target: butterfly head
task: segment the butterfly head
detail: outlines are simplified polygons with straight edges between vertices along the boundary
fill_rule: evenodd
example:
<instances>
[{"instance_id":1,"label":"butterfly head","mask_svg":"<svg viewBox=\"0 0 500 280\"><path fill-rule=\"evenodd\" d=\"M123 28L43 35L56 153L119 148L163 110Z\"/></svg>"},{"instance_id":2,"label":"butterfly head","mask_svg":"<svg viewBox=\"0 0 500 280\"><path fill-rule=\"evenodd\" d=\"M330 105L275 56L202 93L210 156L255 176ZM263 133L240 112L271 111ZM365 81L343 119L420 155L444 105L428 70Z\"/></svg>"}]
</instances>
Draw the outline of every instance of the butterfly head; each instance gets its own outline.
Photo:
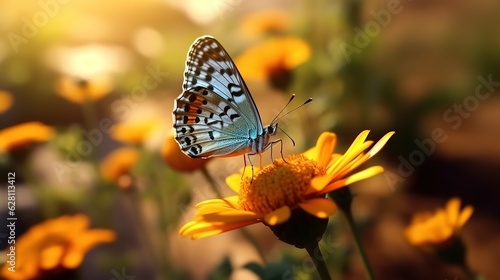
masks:
<instances>
[{"instance_id":1,"label":"butterfly head","mask_svg":"<svg viewBox=\"0 0 500 280\"><path fill-rule=\"evenodd\" d=\"M265 134L269 135L270 136L275 135L278 129L278 123L271 123L270 125L264 128Z\"/></svg>"}]
</instances>

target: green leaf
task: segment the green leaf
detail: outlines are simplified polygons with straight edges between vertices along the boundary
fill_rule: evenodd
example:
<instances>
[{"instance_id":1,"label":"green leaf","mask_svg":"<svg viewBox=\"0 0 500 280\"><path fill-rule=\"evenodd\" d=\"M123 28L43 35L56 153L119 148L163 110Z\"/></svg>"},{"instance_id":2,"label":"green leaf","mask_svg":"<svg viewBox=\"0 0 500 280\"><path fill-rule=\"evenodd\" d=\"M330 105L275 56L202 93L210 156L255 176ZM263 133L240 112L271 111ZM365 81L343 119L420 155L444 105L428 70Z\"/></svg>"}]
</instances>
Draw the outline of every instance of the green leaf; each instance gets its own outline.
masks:
<instances>
[{"instance_id":1,"label":"green leaf","mask_svg":"<svg viewBox=\"0 0 500 280\"><path fill-rule=\"evenodd\" d=\"M243 267L251 271L257 275L260 279L265 280L279 280L284 279L286 273L291 276L294 274L294 260L290 257L285 256L279 263L271 263L264 266L253 262L245 264Z\"/></svg>"},{"instance_id":2,"label":"green leaf","mask_svg":"<svg viewBox=\"0 0 500 280\"><path fill-rule=\"evenodd\" d=\"M233 271L233 267L229 257L226 256L222 261L215 269L215 270L211 272L208 278L210 280L216 280L229 279Z\"/></svg>"}]
</instances>

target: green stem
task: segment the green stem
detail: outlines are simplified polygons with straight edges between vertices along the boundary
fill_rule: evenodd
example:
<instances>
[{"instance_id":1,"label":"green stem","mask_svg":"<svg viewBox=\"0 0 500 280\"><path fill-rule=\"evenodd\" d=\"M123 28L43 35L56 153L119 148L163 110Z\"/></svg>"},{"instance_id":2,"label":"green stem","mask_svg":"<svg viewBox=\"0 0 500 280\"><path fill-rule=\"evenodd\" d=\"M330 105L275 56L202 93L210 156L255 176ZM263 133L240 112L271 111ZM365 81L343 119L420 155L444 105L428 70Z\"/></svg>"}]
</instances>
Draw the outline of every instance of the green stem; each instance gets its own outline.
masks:
<instances>
[{"instance_id":1,"label":"green stem","mask_svg":"<svg viewBox=\"0 0 500 280\"><path fill-rule=\"evenodd\" d=\"M243 228L240 228L240 231L244 238L254 247L262 261L265 263L267 263L265 255L258 243L255 237L252 235L250 233L247 229Z\"/></svg>"},{"instance_id":2,"label":"green stem","mask_svg":"<svg viewBox=\"0 0 500 280\"><path fill-rule=\"evenodd\" d=\"M82 106L83 108L83 113L86 125L88 130L92 130L98 127L97 112L94 102L89 101L85 101Z\"/></svg>"},{"instance_id":3,"label":"green stem","mask_svg":"<svg viewBox=\"0 0 500 280\"><path fill-rule=\"evenodd\" d=\"M312 246L306 246L305 248L314 264L322 280L331 280L325 261L319 246L318 247L318 243L314 244L310 245Z\"/></svg>"},{"instance_id":4,"label":"green stem","mask_svg":"<svg viewBox=\"0 0 500 280\"><path fill-rule=\"evenodd\" d=\"M363 246L361 242L361 239L358 232L351 212L348 208L347 211L342 211L346 219L351 233L354 239L356 248L361 257L366 277L369 280L374 280L375 278L373 272L371 268L366 254Z\"/></svg>"},{"instance_id":5,"label":"green stem","mask_svg":"<svg viewBox=\"0 0 500 280\"><path fill-rule=\"evenodd\" d=\"M241 232L244 238L254 247L258 254L261 259L265 262L266 262L265 254L264 253L258 244L256 239L244 228L240 228ZM222 198L222 195L219 189L219 187L216 181L215 180L208 171L205 166L201 168L200 168L204 176L209 183L210 186L212 190L216 195L218 198Z\"/></svg>"},{"instance_id":6,"label":"green stem","mask_svg":"<svg viewBox=\"0 0 500 280\"><path fill-rule=\"evenodd\" d=\"M145 160L153 164L153 171L151 175L153 182L152 184L155 189L156 196L156 201L159 211L157 228L160 232L157 241L159 247L158 252L160 265L159 270L161 275L159 279L169 279L172 268L169 255L167 254L169 245L165 236L167 236L169 231L169 222L170 220L167 213L171 213L173 209L170 208L170 198L172 194L168 188L162 183L168 181L168 175L164 173L159 164L161 161L156 154L152 154L149 152L145 152L146 159ZM162 178L162 174L167 175Z\"/></svg>"},{"instance_id":7,"label":"green stem","mask_svg":"<svg viewBox=\"0 0 500 280\"><path fill-rule=\"evenodd\" d=\"M206 179L208 181L212 191L216 194L217 198L222 198L222 195L219 189L219 187L216 181L215 180L208 171L204 165L201 169L202 173Z\"/></svg>"},{"instance_id":8,"label":"green stem","mask_svg":"<svg viewBox=\"0 0 500 280\"><path fill-rule=\"evenodd\" d=\"M168 222L166 218L166 214L168 210L168 207L166 207L168 204L168 194L165 189L159 182L155 182L155 184L158 189L157 203L160 210L159 213L159 223L161 235L160 234L158 242L160 246L159 252L160 254L161 267L160 269L162 273L163 279L168 278L169 266L169 257L167 254L167 249L168 245L166 237L168 233Z\"/></svg>"},{"instance_id":9,"label":"green stem","mask_svg":"<svg viewBox=\"0 0 500 280\"><path fill-rule=\"evenodd\" d=\"M153 242L154 238L154 235L151 230L151 227L144 222L143 216L141 213L140 201L137 186L134 184L128 191L124 191L121 195L123 196L124 202L124 215L129 218L137 224L135 228L139 237L144 243L146 248L144 253L149 263L154 263L156 256L155 250L156 246ZM141 246L141 250L145 248Z\"/></svg>"}]
</instances>

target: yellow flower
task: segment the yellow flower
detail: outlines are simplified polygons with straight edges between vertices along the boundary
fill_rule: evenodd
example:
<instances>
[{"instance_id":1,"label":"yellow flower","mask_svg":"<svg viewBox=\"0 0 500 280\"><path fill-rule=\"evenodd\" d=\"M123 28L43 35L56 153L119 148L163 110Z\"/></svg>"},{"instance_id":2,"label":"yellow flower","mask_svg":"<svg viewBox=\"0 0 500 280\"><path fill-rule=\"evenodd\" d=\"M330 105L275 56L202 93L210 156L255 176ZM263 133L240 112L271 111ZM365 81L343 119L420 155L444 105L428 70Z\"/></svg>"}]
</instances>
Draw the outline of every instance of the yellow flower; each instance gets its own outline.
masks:
<instances>
[{"instance_id":1,"label":"yellow flower","mask_svg":"<svg viewBox=\"0 0 500 280\"><path fill-rule=\"evenodd\" d=\"M12 106L13 100L11 93L7 91L0 91L0 114L4 113L6 111Z\"/></svg>"},{"instance_id":2,"label":"yellow flower","mask_svg":"<svg viewBox=\"0 0 500 280\"><path fill-rule=\"evenodd\" d=\"M242 33L250 37L254 38L258 36L263 35L270 33L278 33L286 30L290 24L290 18L288 13L284 11L280 10L266 10L266 11L255 13L245 18L242 24Z\"/></svg>"},{"instance_id":3,"label":"yellow flower","mask_svg":"<svg viewBox=\"0 0 500 280\"><path fill-rule=\"evenodd\" d=\"M245 79L264 79L269 78L270 84L277 88L284 89L288 85L291 79L291 71L295 68L309 59L311 55L310 47L308 43L299 38L290 36L284 37L277 37L269 39L248 49L235 60L239 70Z\"/></svg>"},{"instance_id":4,"label":"yellow flower","mask_svg":"<svg viewBox=\"0 0 500 280\"><path fill-rule=\"evenodd\" d=\"M45 221L32 227L24 234L16 240L15 249L16 262L15 273L8 270L9 264L5 264L1 270L1 274L5 279L16 280L23 280L36 279L44 273L58 268L75 269L81 264L86 253L98 244L112 241L116 238L113 231L104 229L88 229L89 223L89 218L84 215L75 215L73 216L65 216Z\"/></svg>"},{"instance_id":5,"label":"yellow flower","mask_svg":"<svg viewBox=\"0 0 500 280\"><path fill-rule=\"evenodd\" d=\"M113 84L109 77L105 76L101 76L90 79L89 80L76 78L74 77L62 76L57 82L56 86L56 90L57 94L69 101L73 103L80 104L87 102L99 100L100 99L111 92L113 88Z\"/></svg>"},{"instance_id":6,"label":"yellow flower","mask_svg":"<svg viewBox=\"0 0 500 280\"><path fill-rule=\"evenodd\" d=\"M0 152L8 152L20 148L27 146L36 142L44 142L50 140L54 135L54 128L39 122L29 122L20 124L6 128L0 131Z\"/></svg>"},{"instance_id":7,"label":"yellow flower","mask_svg":"<svg viewBox=\"0 0 500 280\"><path fill-rule=\"evenodd\" d=\"M455 197L448 201L444 209L438 209L435 213L425 212L414 215L411 224L405 229L405 236L409 243L419 246L444 244L453 239L459 232L471 216L473 212L473 206L466 206L464 209L460 210L460 206L461 202L459 198Z\"/></svg>"},{"instance_id":8,"label":"yellow flower","mask_svg":"<svg viewBox=\"0 0 500 280\"><path fill-rule=\"evenodd\" d=\"M273 163L261 169L254 167L254 177L251 179L251 168L247 168L243 177L239 174L230 175L226 180L227 184L235 191L237 195L221 199L212 199L201 202L196 205L196 213L194 219L183 226L180 230L181 236L190 236L195 239L206 237L260 222L270 226L275 226L287 221L295 209L300 208L314 217L325 219L336 212L336 206L332 200L325 198L327 193L383 172L383 168L379 166L374 166L350 175L357 168L379 152L394 133L388 133L380 140L366 153L364 152L374 141L365 141L369 131L363 131L352 144L344 155L335 153L336 137L335 133L325 132L320 136L315 147L301 154L288 156L285 161L278 159Z\"/></svg>"},{"instance_id":9,"label":"yellow flower","mask_svg":"<svg viewBox=\"0 0 500 280\"><path fill-rule=\"evenodd\" d=\"M102 162L100 167L101 173L104 178L109 181L116 182L122 187L126 187L130 185L130 177L126 176L130 173L133 167L137 161L139 157L139 152L133 148L125 147L124 148L120 148L109 153L106 157Z\"/></svg>"},{"instance_id":10,"label":"yellow flower","mask_svg":"<svg viewBox=\"0 0 500 280\"><path fill-rule=\"evenodd\" d=\"M144 118L146 119L137 120L129 122L126 122L115 125L111 133L111 137L119 141L132 144L140 144L144 142L150 136L160 128L161 128L162 124L161 120L153 118Z\"/></svg>"},{"instance_id":11,"label":"yellow flower","mask_svg":"<svg viewBox=\"0 0 500 280\"><path fill-rule=\"evenodd\" d=\"M211 159L191 158L184 154L175 140L173 135L169 134L163 144L161 152L162 157L167 164L172 168L178 171L183 172L190 172L201 168L207 164Z\"/></svg>"}]
</instances>

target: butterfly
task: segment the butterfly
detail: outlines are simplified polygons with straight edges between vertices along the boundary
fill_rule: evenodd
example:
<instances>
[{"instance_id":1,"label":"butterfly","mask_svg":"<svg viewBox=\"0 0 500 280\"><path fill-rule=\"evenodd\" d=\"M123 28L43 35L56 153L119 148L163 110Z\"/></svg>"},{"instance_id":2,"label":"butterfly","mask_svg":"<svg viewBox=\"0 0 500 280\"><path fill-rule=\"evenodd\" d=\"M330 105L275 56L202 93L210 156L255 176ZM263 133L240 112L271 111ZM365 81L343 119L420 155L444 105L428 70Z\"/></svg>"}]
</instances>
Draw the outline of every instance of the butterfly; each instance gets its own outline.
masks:
<instances>
[{"instance_id":1,"label":"butterfly","mask_svg":"<svg viewBox=\"0 0 500 280\"><path fill-rule=\"evenodd\" d=\"M280 114L267 126L263 126L258 110L250 92L236 66L228 53L216 39L210 36L204 36L195 40L188 51L183 83L182 87L183 91L175 100L173 114L173 126L175 130L175 138L181 149L188 157L195 158L228 157L247 154L250 162L250 155L260 154L274 144L282 142L281 138L270 142L270 137L276 134L278 127L277 119Z\"/></svg>"}]
</instances>

